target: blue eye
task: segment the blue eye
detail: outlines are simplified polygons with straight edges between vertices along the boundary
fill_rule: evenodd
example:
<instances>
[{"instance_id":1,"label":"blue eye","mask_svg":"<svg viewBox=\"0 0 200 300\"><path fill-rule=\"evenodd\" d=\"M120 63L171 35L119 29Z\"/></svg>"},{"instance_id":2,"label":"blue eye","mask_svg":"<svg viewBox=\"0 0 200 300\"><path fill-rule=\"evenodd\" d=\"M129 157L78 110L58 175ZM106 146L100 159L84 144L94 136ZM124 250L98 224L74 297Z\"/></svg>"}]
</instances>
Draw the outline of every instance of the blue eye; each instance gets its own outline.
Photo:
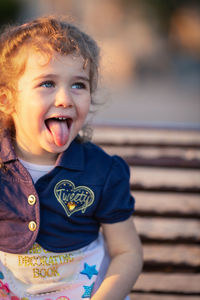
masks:
<instances>
[{"instance_id":1,"label":"blue eye","mask_svg":"<svg viewBox=\"0 0 200 300\"><path fill-rule=\"evenodd\" d=\"M46 81L44 83L43 81L40 85L41 87L52 88L50 87L55 87L55 83L52 81Z\"/></svg>"},{"instance_id":2,"label":"blue eye","mask_svg":"<svg viewBox=\"0 0 200 300\"><path fill-rule=\"evenodd\" d=\"M73 84L72 87L74 89L85 89L86 87L87 86L83 83L81 82L77 82Z\"/></svg>"}]
</instances>

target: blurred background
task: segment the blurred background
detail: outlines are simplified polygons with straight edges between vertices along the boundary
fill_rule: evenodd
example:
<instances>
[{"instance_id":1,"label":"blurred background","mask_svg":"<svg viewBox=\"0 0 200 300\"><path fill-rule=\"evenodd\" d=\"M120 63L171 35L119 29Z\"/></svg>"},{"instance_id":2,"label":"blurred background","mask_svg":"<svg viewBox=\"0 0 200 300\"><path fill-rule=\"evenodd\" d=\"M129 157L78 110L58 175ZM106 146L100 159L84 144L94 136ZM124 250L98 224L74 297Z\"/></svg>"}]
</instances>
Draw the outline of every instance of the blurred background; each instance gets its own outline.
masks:
<instances>
[{"instance_id":1,"label":"blurred background","mask_svg":"<svg viewBox=\"0 0 200 300\"><path fill-rule=\"evenodd\" d=\"M109 153L121 155L130 166L131 180L131 190L136 200L136 209L134 213L135 224L143 244L144 256L144 269L130 296L131 300L200 300L200 145L200 1L188 0L47 0L0 0L0 27L7 23L24 22L35 17L49 14L64 15L96 39L101 48L100 86L96 96L99 102L104 102L92 119L95 126L93 140Z\"/></svg>"},{"instance_id":2,"label":"blurred background","mask_svg":"<svg viewBox=\"0 0 200 300\"><path fill-rule=\"evenodd\" d=\"M38 16L50 14L65 15L76 24L81 26L84 30L95 38L101 47L101 74L100 87L97 97L105 103L94 117L94 124L124 125L152 127L195 129L200 129L200 0L167 0L163 1L157 0L28 0L0 0L0 27L6 23L21 22Z\"/></svg>"}]
</instances>

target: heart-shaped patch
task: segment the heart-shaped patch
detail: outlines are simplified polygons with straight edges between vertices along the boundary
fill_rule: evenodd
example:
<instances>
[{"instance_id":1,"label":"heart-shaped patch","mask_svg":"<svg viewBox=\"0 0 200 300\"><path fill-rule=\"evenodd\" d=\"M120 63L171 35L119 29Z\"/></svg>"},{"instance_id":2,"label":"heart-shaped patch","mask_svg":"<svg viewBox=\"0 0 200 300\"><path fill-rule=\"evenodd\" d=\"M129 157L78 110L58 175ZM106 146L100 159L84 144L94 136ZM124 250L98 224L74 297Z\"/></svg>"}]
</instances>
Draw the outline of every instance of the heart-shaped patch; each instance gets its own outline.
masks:
<instances>
[{"instance_id":1,"label":"heart-shaped patch","mask_svg":"<svg viewBox=\"0 0 200 300\"><path fill-rule=\"evenodd\" d=\"M59 182L58 182L55 187L54 189L54 193L57 199L64 209L69 218L73 213L74 213L78 211L85 213L86 209L90 206L91 206L94 201L94 195L93 191L89 188L85 186L75 186L74 183L68 180L63 180Z\"/></svg>"}]
</instances>

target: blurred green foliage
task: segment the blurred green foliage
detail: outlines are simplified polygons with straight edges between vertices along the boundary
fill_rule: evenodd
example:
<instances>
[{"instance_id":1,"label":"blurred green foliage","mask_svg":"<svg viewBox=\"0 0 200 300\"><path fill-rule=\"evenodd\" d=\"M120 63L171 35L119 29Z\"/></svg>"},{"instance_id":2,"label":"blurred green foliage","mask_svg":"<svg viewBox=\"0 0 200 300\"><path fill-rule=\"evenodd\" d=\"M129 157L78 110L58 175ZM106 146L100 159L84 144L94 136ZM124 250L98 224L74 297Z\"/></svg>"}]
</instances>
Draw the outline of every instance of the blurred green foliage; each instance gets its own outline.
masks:
<instances>
[{"instance_id":1,"label":"blurred green foliage","mask_svg":"<svg viewBox=\"0 0 200 300\"><path fill-rule=\"evenodd\" d=\"M15 22L17 19L21 10L22 6L22 2L18 0L0 0L0 27L1 27L6 24Z\"/></svg>"}]
</instances>

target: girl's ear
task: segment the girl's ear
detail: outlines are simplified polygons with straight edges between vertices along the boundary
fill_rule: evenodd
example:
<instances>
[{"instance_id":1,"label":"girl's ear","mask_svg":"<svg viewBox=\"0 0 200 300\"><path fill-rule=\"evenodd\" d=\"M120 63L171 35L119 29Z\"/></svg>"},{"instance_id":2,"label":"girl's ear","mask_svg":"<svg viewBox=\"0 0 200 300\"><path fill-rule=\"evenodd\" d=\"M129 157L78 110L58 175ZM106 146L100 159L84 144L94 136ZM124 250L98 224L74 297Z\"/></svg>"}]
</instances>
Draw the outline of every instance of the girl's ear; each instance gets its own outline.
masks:
<instances>
[{"instance_id":1,"label":"girl's ear","mask_svg":"<svg viewBox=\"0 0 200 300\"><path fill-rule=\"evenodd\" d=\"M7 99L6 95L4 94L0 94L0 111L5 112L7 107L7 103L8 105L7 101L8 102Z\"/></svg>"},{"instance_id":2,"label":"girl's ear","mask_svg":"<svg viewBox=\"0 0 200 300\"><path fill-rule=\"evenodd\" d=\"M9 99L7 94L5 93L0 93L0 111L6 114L11 114L13 112L13 108L12 107Z\"/></svg>"}]
</instances>

